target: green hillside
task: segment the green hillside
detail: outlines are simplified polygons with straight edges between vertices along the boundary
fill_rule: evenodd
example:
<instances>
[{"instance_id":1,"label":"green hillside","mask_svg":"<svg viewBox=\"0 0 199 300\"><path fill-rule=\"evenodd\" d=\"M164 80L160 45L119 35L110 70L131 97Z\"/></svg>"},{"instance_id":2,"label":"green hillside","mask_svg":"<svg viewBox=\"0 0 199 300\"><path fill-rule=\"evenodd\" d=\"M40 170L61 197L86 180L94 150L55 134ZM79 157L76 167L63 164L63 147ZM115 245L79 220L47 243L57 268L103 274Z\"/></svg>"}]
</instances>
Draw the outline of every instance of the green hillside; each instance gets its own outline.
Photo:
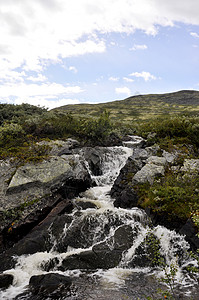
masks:
<instances>
[{"instance_id":1,"label":"green hillside","mask_svg":"<svg viewBox=\"0 0 199 300\"><path fill-rule=\"evenodd\" d=\"M195 115L199 114L199 91L191 91L187 90L178 92L163 94L154 94L133 96L128 98L124 100L120 100L111 102L96 104L79 104L62 106L55 109L52 111L61 112L72 113L73 115L98 117L101 112L105 109L110 113L111 118L117 120L119 119L125 121L138 120L138 119L142 120L154 118L158 116L165 115L184 114Z\"/></svg>"}]
</instances>

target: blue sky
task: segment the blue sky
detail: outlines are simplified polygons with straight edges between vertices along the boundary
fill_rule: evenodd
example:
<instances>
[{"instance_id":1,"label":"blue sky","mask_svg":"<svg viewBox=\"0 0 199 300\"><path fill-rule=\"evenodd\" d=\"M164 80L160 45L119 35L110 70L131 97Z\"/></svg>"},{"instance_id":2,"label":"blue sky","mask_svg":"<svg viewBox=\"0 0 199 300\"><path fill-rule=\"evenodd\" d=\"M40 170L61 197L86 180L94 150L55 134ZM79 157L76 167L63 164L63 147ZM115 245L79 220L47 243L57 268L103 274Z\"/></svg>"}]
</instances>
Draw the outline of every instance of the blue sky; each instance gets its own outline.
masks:
<instances>
[{"instance_id":1,"label":"blue sky","mask_svg":"<svg viewBox=\"0 0 199 300\"><path fill-rule=\"evenodd\" d=\"M44 106L50 108L68 104L85 103L95 103L111 101L138 94L159 93L171 92L186 89L199 90L199 0L100 0L96 2L89 0L0 0L0 103L27 103Z\"/></svg>"}]
</instances>

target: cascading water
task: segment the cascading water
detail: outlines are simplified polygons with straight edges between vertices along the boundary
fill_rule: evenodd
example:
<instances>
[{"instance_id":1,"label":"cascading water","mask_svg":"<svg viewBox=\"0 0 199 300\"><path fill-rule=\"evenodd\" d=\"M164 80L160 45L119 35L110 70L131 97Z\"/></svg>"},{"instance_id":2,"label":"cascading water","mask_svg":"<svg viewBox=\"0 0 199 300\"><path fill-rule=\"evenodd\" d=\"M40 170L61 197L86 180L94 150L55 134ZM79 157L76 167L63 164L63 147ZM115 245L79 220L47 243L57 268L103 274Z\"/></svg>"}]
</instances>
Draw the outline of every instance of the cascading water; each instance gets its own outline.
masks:
<instances>
[{"instance_id":1,"label":"cascading water","mask_svg":"<svg viewBox=\"0 0 199 300\"><path fill-rule=\"evenodd\" d=\"M164 276L167 268L173 264L176 266L176 280L184 292L189 290L190 286L194 287L194 281L187 276L184 270L187 264L196 262L191 260L186 253L189 246L182 236L161 226L151 227L150 222L144 211L137 208L127 209L115 208L109 194L111 186L128 158L132 153L132 149L125 147L111 147L102 156L102 175L98 176L91 175L97 186L91 188L72 201L76 207L71 214L59 216L49 228L49 241L52 251L36 253L32 255L25 255L18 257L18 262L15 268L4 272L14 276L14 284L0 294L0 299L30 299L30 294L23 294L29 282L31 276L43 274L50 272L68 275L73 278L77 290L67 298L58 298L65 299L146 299L144 295L148 295L156 289L156 281L150 275L158 277ZM152 241L157 246L161 258L165 263L164 270L155 266Z\"/></svg>"}]
</instances>

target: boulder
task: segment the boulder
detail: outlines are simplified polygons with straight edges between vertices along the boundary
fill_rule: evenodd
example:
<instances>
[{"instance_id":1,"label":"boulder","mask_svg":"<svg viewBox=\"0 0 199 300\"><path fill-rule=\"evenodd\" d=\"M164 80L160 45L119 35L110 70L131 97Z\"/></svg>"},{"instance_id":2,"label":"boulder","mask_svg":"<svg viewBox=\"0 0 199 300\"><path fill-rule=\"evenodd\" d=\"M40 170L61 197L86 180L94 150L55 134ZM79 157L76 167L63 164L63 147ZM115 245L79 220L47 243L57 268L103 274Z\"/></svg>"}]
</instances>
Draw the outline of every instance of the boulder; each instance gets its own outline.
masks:
<instances>
[{"instance_id":1,"label":"boulder","mask_svg":"<svg viewBox=\"0 0 199 300\"><path fill-rule=\"evenodd\" d=\"M181 166L181 171L185 172L194 173L199 173L199 159L185 159L182 168Z\"/></svg>"},{"instance_id":2,"label":"boulder","mask_svg":"<svg viewBox=\"0 0 199 300\"><path fill-rule=\"evenodd\" d=\"M80 146L79 141L69 138L65 141L61 140L43 141L37 143L37 145L49 147L49 155L54 156L59 156L63 154L68 154L68 153L72 154L72 149L74 149Z\"/></svg>"},{"instance_id":3,"label":"boulder","mask_svg":"<svg viewBox=\"0 0 199 300\"><path fill-rule=\"evenodd\" d=\"M136 192L133 190L132 185L132 179L135 173L142 168L143 164L141 160L139 159L134 159L134 156L133 156L129 158L128 159L125 165L120 171L120 173L113 185L110 193L111 197L115 199L114 204L115 207L130 208L137 206L138 198Z\"/></svg>"},{"instance_id":4,"label":"boulder","mask_svg":"<svg viewBox=\"0 0 199 300\"><path fill-rule=\"evenodd\" d=\"M178 154L168 152L164 150L163 149L162 156L166 158L167 163L172 164L170 165L174 164L178 156L176 155Z\"/></svg>"},{"instance_id":5,"label":"boulder","mask_svg":"<svg viewBox=\"0 0 199 300\"><path fill-rule=\"evenodd\" d=\"M66 276L56 273L50 273L48 274L32 276L30 279L28 289L24 292L16 297L15 299L28 299L33 300L38 299L36 300L51 299L66 299L71 296L72 292L71 291L72 281L70 277Z\"/></svg>"},{"instance_id":6,"label":"boulder","mask_svg":"<svg viewBox=\"0 0 199 300\"><path fill-rule=\"evenodd\" d=\"M141 148L145 143L145 141L142 137L138 136L134 136L128 135L126 139L127 139L127 140L123 142L123 146L131 148L139 147Z\"/></svg>"},{"instance_id":7,"label":"boulder","mask_svg":"<svg viewBox=\"0 0 199 300\"><path fill-rule=\"evenodd\" d=\"M13 282L13 275L9 274L0 274L0 289L7 289Z\"/></svg>"},{"instance_id":8,"label":"boulder","mask_svg":"<svg viewBox=\"0 0 199 300\"><path fill-rule=\"evenodd\" d=\"M94 147L96 148L87 147L86 149L85 147L83 151L84 155L84 156L89 165L89 167L93 175L97 176L102 175L102 157L106 148L102 147Z\"/></svg>"},{"instance_id":9,"label":"boulder","mask_svg":"<svg viewBox=\"0 0 199 300\"><path fill-rule=\"evenodd\" d=\"M48 159L36 164L29 163L25 165L18 168L11 181L7 189L7 193L15 193L21 190L29 189L29 187L34 187L35 191L37 190L40 195L52 192L51 191L61 187L65 182L70 181L79 181L81 180L86 182L88 187L91 182L90 176L83 162L79 156L75 155L64 157L53 156Z\"/></svg>"},{"instance_id":10,"label":"boulder","mask_svg":"<svg viewBox=\"0 0 199 300\"><path fill-rule=\"evenodd\" d=\"M122 225L116 229L113 236L109 238L102 242L98 243L93 246L91 250L87 250L83 251L78 254L74 254L65 258L62 262L61 266L58 265L58 270L65 271L65 270L80 269L92 270L101 269L107 269L116 267L120 262L123 256L123 252L128 250L132 246L139 231L139 230L136 226L132 230L132 227L128 225Z\"/></svg>"},{"instance_id":11,"label":"boulder","mask_svg":"<svg viewBox=\"0 0 199 300\"><path fill-rule=\"evenodd\" d=\"M167 161L165 157L154 156L150 156L146 161L147 164L154 164L158 166L165 166L167 163Z\"/></svg>"},{"instance_id":12,"label":"boulder","mask_svg":"<svg viewBox=\"0 0 199 300\"><path fill-rule=\"evenodd\" d=\"M135 148L133 149L133 153L131 157L135 159L141 159L142 161L146 161L146 159L147 159L151 156L155 156L160 149L161 148L157 145L153 145L153 146L142 148Z\"/></svg>"},{"instance_id":13,"label":"boulder","mask_svg":"<svg viewBox=\"0 0 199 300\"><path fill-rule=\"evenodd\" d=\"M155 178L155 177L164 175L165 169L164 165L160 164L156 165L158 164L153 163L153 161L157 163L160 163L164 161L156 158L155 161L153 158L149 158L149 163L148 163L140 170L134 175L133 180L135 183L136 184L148 182L151 184L152 184Z\"/></svg>"}]
</instances>

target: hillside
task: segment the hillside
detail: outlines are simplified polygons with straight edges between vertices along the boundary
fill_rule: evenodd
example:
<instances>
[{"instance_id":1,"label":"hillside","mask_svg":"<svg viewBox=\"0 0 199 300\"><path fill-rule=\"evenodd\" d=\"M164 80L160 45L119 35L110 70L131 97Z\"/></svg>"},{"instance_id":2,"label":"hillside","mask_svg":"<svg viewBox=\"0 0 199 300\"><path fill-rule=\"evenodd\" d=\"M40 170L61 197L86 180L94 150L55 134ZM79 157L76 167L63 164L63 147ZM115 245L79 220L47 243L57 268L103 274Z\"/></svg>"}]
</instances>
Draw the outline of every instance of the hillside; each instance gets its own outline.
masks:
<instances>
[{"instance_id":1,"label":"hillside","mask_svg":"<svg viewBox=\"0 0 199 300\"><path fill-rule=\"evenodd\" d=\"M199 91L185 90L177 92L164 94L153 94L133 96L123 100L119 100L111 102L95 104L79 104L62 106L55 109L52 111L60 112L73 113L73 115L77 115L97 117L101 112L105 109L110 112L111 119L118 119L125 121L137 120L139 119L141 120L153 118L157 116L172 114L180 114L199 115Z\"/></svg>"}]
</instances>

